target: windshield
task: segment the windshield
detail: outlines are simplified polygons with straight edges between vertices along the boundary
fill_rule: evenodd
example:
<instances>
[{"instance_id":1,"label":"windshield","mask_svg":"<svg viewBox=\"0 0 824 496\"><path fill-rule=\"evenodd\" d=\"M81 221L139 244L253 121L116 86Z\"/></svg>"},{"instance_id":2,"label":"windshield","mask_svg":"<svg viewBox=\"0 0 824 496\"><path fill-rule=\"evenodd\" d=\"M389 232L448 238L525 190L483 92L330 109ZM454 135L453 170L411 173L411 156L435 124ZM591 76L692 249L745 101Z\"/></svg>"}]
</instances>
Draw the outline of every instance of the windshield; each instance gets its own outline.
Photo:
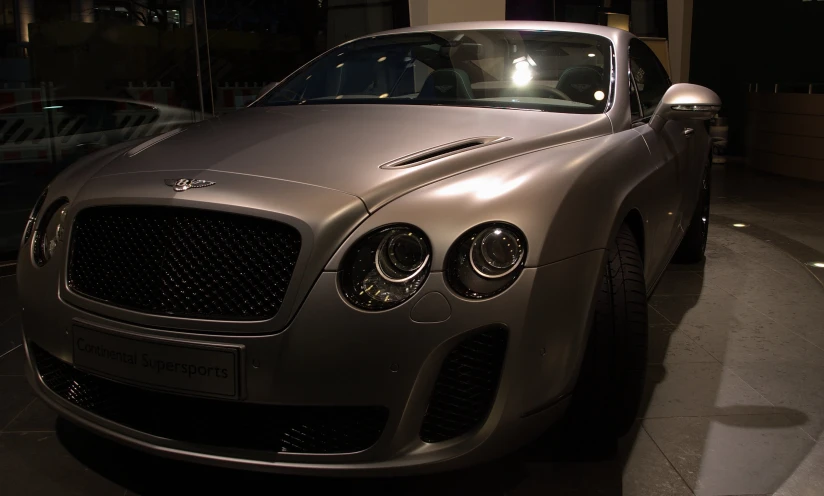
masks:
<instances>
[{"instance_id":1,"label":"windshield","mask_svg":"<svg viewBox=\"0 0 824 496\"><path fill-rule=\"evenodd\" d=\"M279 85L256 104L266 106L314 104L400 104L453 105L500 108L524 108L567 113L601 113L605 111L610 89L612 44L606 38L582 33L494 30L412 33L381 36L351 42L329 52Z\"/></svg>"}]
</instances>

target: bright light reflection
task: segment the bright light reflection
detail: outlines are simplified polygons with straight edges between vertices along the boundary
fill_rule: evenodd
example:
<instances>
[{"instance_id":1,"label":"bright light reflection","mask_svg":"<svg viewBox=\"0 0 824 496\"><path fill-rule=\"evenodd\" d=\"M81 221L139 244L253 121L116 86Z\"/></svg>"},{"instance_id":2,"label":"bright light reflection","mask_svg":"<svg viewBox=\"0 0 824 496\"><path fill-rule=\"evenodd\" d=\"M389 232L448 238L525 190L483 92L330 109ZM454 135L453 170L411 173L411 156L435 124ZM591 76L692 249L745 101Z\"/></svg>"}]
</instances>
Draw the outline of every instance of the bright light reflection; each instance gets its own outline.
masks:
<instances>
[{"instance_id":1,"label":"bright light reflection","mask_svg":"<svg viewBox=\"0 0 824 496\"><path fill-rule=\"evenodd\" d=\"M468 194L474 194L477 199L489 199L497 197L507 193L515 189L526 181L526 176L521 176L513 179L505 180L498 178L477 178L464 180L449 186L443 188L438 192L439 196L458 196Z\"/></svg>"},{"instance_id":2,"label":"bright light reflection","mask_svg":"<svg viewBox=\"0 0 824 496\"><path fill-rule=\"evenodd\" d=\"M344 63L341 63L337 65L336 68L340 68L343 67Z\"/></svg>"},{"instance_id":3,"label":"bright light reflection","mask_svg":"<svg viewBox=\"0 0 824 496\"><path fill-rule=\"evenodd\" d=\"M527 84L533 78L529 63L525 60L515 63L515 69L512 78L514 83L518 86L523 86Z\"/></svg>"},{"instance_id":4,"label":"bright light reflection","mask_svg":"<svg viewBox=\"0 0 824 496\"><path fill-rule=\"evenodd\" d=\"M588 57L592 58L596 56L595 55L594 53L588 53Z\"/></svg>"},{"instance_id":5,"label":"bright light reflection","mask_svg":"<svg viewBox=\"0 0 824 496\"><path fill-rule=\"evenodd\" d=\"M739 223L734 223L733 226L734 227L740 228L747 227L747 224Z\"/></svg>"},{"instance_id":6,"label":"bright light reflection","mask_svg":"<svg viewBox=\"0 0 824 496\"><path fill-rule=\"evenodd\" d=\"M808 265L813 267L820 268L824 268L824 262L809 262Z\"/></svg>"},{"instance_id":7,"label":"bright light reflection","mask_svg":"<svg viewBox=\"0 0 824 496\"><path fill-rule=\"evenodd\" d=\"M599 90L594 93L594 98L598 101L600 101L604 99L605 95L606 94L602 91Z\"/></svg>"},{"instance_id":8,"label":"bright light reflection","mask_svg":"<svg viewBox=\"0 0 824 496\"><path fill-rule=\"evenodd\" d=\"M380 57L377 61L379 63L384 61L388 58L385 56Z\"/></svg>"},{"instance_id":9,"label":"bright light reflection","mask_svg":"<svg viewBox=\"0 0 824 496\"><path fill-rule=\"evenodd\" d=\"M61 105L56 105L54 106L46 106L42 108L44 109L59 109L64 107Z\"/></svg>"},{"instance_id":10,"label":"bright light reflection","mask_svg":"<svg viewBox=\"0 0 824 496\"><path fill-rule=\"evenodd\" d=\"M379 98L386 98L390 95L388 93L384 93L380 95Z\"/></svg>"}]
</instances>

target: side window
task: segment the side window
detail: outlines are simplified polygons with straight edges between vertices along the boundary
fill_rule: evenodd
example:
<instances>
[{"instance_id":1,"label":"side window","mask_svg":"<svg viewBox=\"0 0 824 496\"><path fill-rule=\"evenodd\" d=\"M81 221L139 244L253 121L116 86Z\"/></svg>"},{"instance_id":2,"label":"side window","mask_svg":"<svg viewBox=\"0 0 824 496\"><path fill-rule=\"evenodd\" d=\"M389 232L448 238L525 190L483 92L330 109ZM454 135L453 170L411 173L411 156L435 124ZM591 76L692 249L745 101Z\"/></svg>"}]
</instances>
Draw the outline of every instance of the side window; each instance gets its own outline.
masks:
<instances>
[{"instance_id":1,"label":"side window","mask_svg":"<svg viewBox=\"0 0 824 496\"><path fill-rule=\"evenodd\" d=\"M629 87L630 93L630 102L631 118L633 122L638 120L642 118L643 116L640 110L638 93L635 85L633 81L630 81Z\"/></svg>"},{"instance_id":2,"label":"side window","mask_svg":"<svg viewBox=\"0 0 824 496\"><path fill-rule=\"evenodd\" d=\"M644 117L648 117L653 113L664 94L671 84L666 72L657 57L648 46L638 39L633 38L630 42L630 70L633 76L641 103L641 109Z\"/></svg>"}]
</instances>

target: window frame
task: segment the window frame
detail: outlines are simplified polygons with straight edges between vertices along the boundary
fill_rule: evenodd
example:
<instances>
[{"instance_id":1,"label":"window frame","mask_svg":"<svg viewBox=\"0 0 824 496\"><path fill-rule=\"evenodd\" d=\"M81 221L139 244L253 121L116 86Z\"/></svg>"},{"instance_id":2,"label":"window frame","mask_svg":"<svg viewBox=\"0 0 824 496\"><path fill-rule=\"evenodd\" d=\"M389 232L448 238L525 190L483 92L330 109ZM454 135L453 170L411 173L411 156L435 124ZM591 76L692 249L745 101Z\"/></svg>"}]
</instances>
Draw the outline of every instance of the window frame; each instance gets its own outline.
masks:
<instances>
[{"instance_id":1,"label":"window frame","mask_svg":"<svg viewBox=\"0 0 824 496\"><path fill-rule=\"evenodd\" d=\"M469 101L418 102L414 100L394 100L392 104L401 105L438 106L538 111L550 113L592 115L609 114L617 102L617 77L618 72L617 59L618 47L613 39L602 34L561 29L557 30L525 29L510 28L504 29L488 28L466 30L481 32L516 32L579 35L598 40L608 48L608 52L604 58L609 65L609 72L605 70L607 94L603 109L598 112L574 111L575 107L556 106L554 105L522 104L517 105L509 102L485 105L473 104ZM276 106L267 102L272 93L284 88L293 81L307 74L315 66L332 53L344 50L351 50L353 45L359 42L379 40L429 34L436 36L443 33L450 33L456 30L423 30L400 33L390 33L357 38L332 48L308 62L287 76L263 95L251 103L249 107L264 106ZM388 104L372 99L359 100L349 99L324 99L318 102L286 103L282 106L297 105L307 103L333 105L342 104L346 105L359 104Z\"/></svg>"},{"instance_id":2,"label":"window frame","mask_svg":"<svg viewBox=\"0 0 824 496\"><path fill-rule=\"evenodd\" d=\"M644 111L644 107L642 103L635 78L632 72L632 55L631 53L633 41L643 44L653 56L654 61L658 68L660 74L663 75L666 87L665 93L673 84L667 71L661 62L649 46L637 37L632 37L627 45L627 62L628 76L631 82L630 97L634 94L637 100L641 117L637 119L632 120L633 125L640 123L648 123L655 111L652 111L648 116ZM630 106L630 115L632 115L631 110Z\"/></svg>"},{"instance_id":3,"label":"window frame","mask_svg":"<svg viewBox=\"0 0 824 496\"><path fill-rule=\"evenodd\" d=\"M635 125L639 123L647 123L652 116L645 116L634 77L632 73L630 64L628 59L628 68L629 92L629 112L632 124ZM637 105L639 117L633 119L632 106L632 102L633 98Z\"/></svg>"}]
</instances>

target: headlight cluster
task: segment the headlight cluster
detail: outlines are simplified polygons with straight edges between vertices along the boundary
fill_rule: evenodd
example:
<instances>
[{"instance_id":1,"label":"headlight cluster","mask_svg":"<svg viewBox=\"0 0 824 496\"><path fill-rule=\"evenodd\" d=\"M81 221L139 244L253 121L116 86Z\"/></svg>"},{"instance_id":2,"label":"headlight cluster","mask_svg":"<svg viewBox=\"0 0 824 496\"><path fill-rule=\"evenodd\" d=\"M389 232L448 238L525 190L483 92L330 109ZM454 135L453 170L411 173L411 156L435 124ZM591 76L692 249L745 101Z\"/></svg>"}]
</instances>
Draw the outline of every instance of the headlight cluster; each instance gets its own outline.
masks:
<instances>
[{"instance_id":1,"label":"headlight cluster","mask_svg":"<svg viewBox=\"0 0 824 496\"><path fill-rule=\"evenodd\" d=\"M503 291L516 280L523 268L526 250L526 242L522 233L516 227L502 223L494 223L478 226L466 233L453 245L448 254L445 269L446 278L451 287L460 295L468 298L479 299L493 296Z\"/></svg>"},{"instance_id":2,"label":"headlight cluster","mask_svg":"<svg viewBox=\"0 0 824 496\"><path fill-rule=\"evenodd\" d=\"M431 260L429 242L421 231L410 226L399 225L386 227L374 231L358 242L348 253L343 262L343 268L340 273L341 287L348 300L360 308L375 310L384 310L396 306L413 296L418 290L428 274Z\"/></svg>"},{"instance_id":3,"label":"headlight cluster","mask_svg":"<svg viewBox=\"0 0 824 496\"><path fill-rule=\"evenodd\" d=\"M380 228L366 235L353 246L344 257L339 275L342 291L348 300L357 307L370 310L384 310L397 306L415 295L428 275L431 262L431 249L427 238L419 229L406 225L394 225ZM491 223L478 226L461 236L448 252L444 269L447 281L454 291L461 296L474 299L480 299L496 295L504 290L516 280L523 268L526 254L526 242L522 233L516 227L503 223Z\"/></svg>"},{"instance_id":4,"label":"headlight cluster","mask_svg":"<svg viewBox=\"0 0 824 496\"><path fill-rule=\"evenodd\" d=\"M65 240L66 232L66 222L67 212L69 204L67 198L61 198L51 204L37 224L35 229L33 246L32 247L33 259L38 266L44 266L52 257L56 251L57 247Z\"/></svg>"},{"instance_id":5,"label":"headlight cluster","mask_svg":"<svg viewBox=\"0 0 824 496\"><path fill-rule=\"evenodd\" d=\"M28 219L21 242L21 246L28 243L34 231L38 215L46 199L48 192L48 188L46 188L39 197L32 210Z\"/></svg>"}]
</instances>

